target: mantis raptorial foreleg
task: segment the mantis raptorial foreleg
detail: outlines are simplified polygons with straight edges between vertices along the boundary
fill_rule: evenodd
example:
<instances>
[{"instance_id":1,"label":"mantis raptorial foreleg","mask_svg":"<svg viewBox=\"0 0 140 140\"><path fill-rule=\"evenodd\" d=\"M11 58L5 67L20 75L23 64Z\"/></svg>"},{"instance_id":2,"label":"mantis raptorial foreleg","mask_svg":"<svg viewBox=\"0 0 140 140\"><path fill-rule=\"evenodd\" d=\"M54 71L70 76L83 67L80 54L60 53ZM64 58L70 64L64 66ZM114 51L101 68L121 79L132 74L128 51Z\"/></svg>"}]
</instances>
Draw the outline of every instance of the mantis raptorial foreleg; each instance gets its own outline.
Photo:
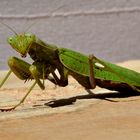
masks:
<instances>
[{"instance_id":1,"label":"mantis raptorial foreleg","mask_svg":"<svg viewBox=\"0 0 140 140\"><path fill-rule=\"evenodd\" d=\"M50 66L47 66L45 67L45 65L41 63L36 62L35 61L32 65L16 57L13 57L8 60L8 64L10 68L15 75L22 80L35 79L40 88L43 89L45 88L44 83L45 82L43 82L42 83L40 79L44 79L42 80L44 81L45 78L48 77L48 80L52 81L53 82L52 78L53 79L54 78L49 77L48 76L48 74L51 72L52 68L51 70ZM44 71L44 66L46 69Z\"/></svg>"},{"instance_id":2,"label":"mantis raptorial foreleg","mask_svg":"<svg viewBox=\"0 0 140 140\"><path fill-rule=\"evenodd\" d=\"M25 80L29 78L30 77L31 79L31 75L30 72L28 68L29 68L30 64L29 64L26 62L19 59L15 57L11 57L8 61L8 66L9 64L10 69L7 74L4 78L0 84L0 88L1 88L12 72L19 78L22 80Z\"/></svg>"},{"instance_id":3,"label":"mantis raptorial foreleg","mask_svg":"<svg viewBox=\"0 0 140 140\"><path fill-rule=\"evenodd\" d=\"M29 67L32 66L28 63L16 57L12 57L8 60L8 64L11 70L18 78L22 80L33 79L33 78L29 70Z\"/></svg>"},{"instance_id":4,"label":"mantis raptorial foreleg","mask_svg":"<svg viewBox=\"0 0 140 140\"><path fill-rule=\"evenodd\" d=\"M6 80L9 76L12 71L18 78L19 78L23 80L27 80L28 78L32 78L32 77L29 70L30 64L26 63L28 62L22 61L22 60L15 57L13 57L8 60L8 64L11 70L10 70L4 79L1 83L0 85L2 86ZM33 88L35 86L36 82L37 81L35 81L28 91L18 104L14 105L13 107L2 109L0 109L2 111L10 111L14 109L22 103L23 103L26 98Z\"/></svg>"},{"instance_id":5,"label":"mantis raptorial foreleg","mask_svg":"<svg viewBox=\"0 0 140 140\"><path fill-rule=\"evenodd\" d=\"M2 111L10 111L14 109L24 102L26 98L29 94L33 88L36 84L37 83L41 89L44 89L45 87L44 82L40 82L42 81L39 79L43 79L43 81L46 79L47 79L53 83L56 84L60 85L63 84L63 79L59 79L55 73L54 74L54 69L49 65L46 64L46 67L44 64L36 62L35 61L32 65L16 57L13 57L8 60L8 64L11 70L8 73L0 85L2 86L11 73L12 72L19 78L22 80L35 79L35 81L23 98L20 101L20 102L12 107L4 109L0 109ZM53 77L49 76L50 73L52 73Z\"/></svg>"},{"instance_id":6,"label":"mantis raptorial foreleg","mask_svg":"<svg viewBox=\"0 0 140 140\"><path fill-rule=\"evenodd\" d=\"M44 82L43 82L41 82L41 81L38 75L39 75L39 73L36 66L35 65L31 65L29 69L31 73L31 74L36 81L39 86L43 91L45 88ZM43 80L44 81L44 78L43 77L45 76L42 76Z\"/></svg>"},{"instance_id":7,"label":"mantis raptorial foreleg","mask_svg":"<svg viewBox=\"0 0 140 140\"><path fill-rule=\"evenodd\" d=\"M8 64L11 70L10 70L6 76L2 81L0 85L2 86L7 79L11 73L12 72L19 78L23 80L34 79L36 80L31 87L30 87L28 91L25 95L20 101L20 102L12 107L5 109L0 109L2 111L9 111L14 109L20 105L20 104L24 102L24 101L31 91L37 82L40 87L41 87L45 86L41 83L41 85L37 80L41 80L38 78L42 78L45 74L43 74L40 72L39 72L37 68L39 68L35 65L36 64L32 65L16 57L13 57L8 60ZM52 82L54 82L53 78L49 76L48 79L49 80Z\"/></svg>"}]
</instances>

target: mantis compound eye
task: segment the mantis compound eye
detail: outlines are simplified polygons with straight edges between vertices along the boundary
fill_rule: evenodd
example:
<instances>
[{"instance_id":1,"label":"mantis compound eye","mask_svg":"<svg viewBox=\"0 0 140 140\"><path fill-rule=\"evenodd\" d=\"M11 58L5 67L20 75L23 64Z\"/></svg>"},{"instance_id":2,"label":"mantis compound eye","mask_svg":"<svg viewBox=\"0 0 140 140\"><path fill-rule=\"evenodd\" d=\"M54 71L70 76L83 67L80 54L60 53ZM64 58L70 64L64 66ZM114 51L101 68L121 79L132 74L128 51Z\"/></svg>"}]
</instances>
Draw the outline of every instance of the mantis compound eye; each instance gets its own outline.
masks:
<instances>
[{"instance_id":1,"label":"mantis compound eye","mask_svg":"<svg viewBox=\"0 0 140 140\"><path fill-rule=\"evenodd\" d=\"M32 38L32 35L31 34L27 34L24 36L31 38Z\"/></svg>"},{"instance_id":2,"label":"mantis compound eye","mask_svg":"<svg viewBox=\"0 0 140 140\"><path fill-rule=\"evenodd\" d=\"M13 38L11 37L9 39L8 37L8 42L10 45L13 41Z\"/></svg>"}]
</instances>

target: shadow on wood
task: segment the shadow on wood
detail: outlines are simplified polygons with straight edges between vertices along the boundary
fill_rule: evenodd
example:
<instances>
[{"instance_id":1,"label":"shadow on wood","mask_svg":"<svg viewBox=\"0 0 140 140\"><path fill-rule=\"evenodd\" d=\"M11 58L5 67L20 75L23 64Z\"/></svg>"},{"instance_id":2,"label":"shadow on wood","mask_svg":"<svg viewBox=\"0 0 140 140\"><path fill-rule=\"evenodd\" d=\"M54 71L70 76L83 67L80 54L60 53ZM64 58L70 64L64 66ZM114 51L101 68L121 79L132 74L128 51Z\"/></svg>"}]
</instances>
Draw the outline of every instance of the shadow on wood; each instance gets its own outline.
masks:
<instances>
[{"instance_id":1,"label":"shadow on wood","mask_svg":"<svg viewBox=\"0 0 140 140\"><path fill-rule=\"evenodd\" d=\"M114 98L126 98L135 96L139 96L140 94L136 93L120 92L113 92L103 93L95 94L91 91L89 90L85 90L90 94L84 95L80 95L73 97L65 99L60 99L52 101L45 103L46 106L55 107L63 106L67 105L71 105L75 103L78 98L78 100L87 99L97 99L106 100L112 102L120 102L118 101L112 100L113 97ZM109 99L110 97L111 99Z\"/></svg>"}]
</instances>

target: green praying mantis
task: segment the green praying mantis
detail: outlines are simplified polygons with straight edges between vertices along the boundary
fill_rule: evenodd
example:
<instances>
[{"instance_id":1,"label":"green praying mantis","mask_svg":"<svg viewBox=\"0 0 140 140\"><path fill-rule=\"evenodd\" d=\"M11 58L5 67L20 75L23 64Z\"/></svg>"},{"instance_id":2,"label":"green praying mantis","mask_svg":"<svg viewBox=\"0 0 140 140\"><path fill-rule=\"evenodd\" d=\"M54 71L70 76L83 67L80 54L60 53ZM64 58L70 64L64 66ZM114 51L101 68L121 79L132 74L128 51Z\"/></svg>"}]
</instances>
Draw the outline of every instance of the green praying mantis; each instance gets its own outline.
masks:
<instances>
[{"instance_id":1,"label":"green praying mantis","mask_svg":"<svg viewBox=\"0 0 140 140\"><path fill-rule=\"evenodd\" d=\"M140 73L126 68L121 67L111 63L98 58L93 55L88 56L72 50L64 48L60 48L52 44L46 43L41 40L35 35L30 33L26 33L20 34L15 33L14 36L8 38L8 42L14 50L21 54L22 57L26 57L27 53L33 60L34 63L30 64L16 57L9 58L8 63L10 70L0 84L0 88L1 88L11 73L12 72L20 79L25 81L34 79L35 81L28 91L19 103L9 108L0 109L2 111L9 111L13 110L20 105L24 101L31 91L36 84L43 90L45 89L45 83L44 85L46 79L50 81L56 85L64 87L68 85L68 76L70 75L77 80L79 84L80 84L87 89L93 89L97 86L111 90L122 92L133 92L140 93ZM54 70L58 70L60 76L59 78Z\"/></svg>"}]
</instances>

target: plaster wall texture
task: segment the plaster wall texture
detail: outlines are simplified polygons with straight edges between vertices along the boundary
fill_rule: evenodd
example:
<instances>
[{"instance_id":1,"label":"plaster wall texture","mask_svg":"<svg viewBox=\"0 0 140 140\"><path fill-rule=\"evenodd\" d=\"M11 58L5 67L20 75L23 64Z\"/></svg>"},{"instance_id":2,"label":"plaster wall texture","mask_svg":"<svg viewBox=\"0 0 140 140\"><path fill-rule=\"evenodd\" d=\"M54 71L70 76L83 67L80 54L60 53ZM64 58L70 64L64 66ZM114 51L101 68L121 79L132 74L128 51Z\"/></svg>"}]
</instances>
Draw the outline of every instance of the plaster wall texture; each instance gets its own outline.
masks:
<instances>
[{"instance_id":1,"label":"plaster wall texture","mask_svg":"<svg viewBox=\"0 0 140 140\"><path fill-rule=\"evenodd\" d=\"M140 40L140 1L138 0L86 0L34 0L0 0L0 21L6 23L11 27L18 33L23 33L31 25L33 26L27 31L37 35L38 37L46 42L53 43L59 46L76 50L86 54L90 54L92 53L98 57L114 62L118 62L137 59L140 59L140 48L139 44ZM15 55L20 57L8 44L6 40L8 36L13 35L13 32L6 27L0 24L0 69L8 69L7 62L8 57Z\"/></svg>"}]
</instances>

